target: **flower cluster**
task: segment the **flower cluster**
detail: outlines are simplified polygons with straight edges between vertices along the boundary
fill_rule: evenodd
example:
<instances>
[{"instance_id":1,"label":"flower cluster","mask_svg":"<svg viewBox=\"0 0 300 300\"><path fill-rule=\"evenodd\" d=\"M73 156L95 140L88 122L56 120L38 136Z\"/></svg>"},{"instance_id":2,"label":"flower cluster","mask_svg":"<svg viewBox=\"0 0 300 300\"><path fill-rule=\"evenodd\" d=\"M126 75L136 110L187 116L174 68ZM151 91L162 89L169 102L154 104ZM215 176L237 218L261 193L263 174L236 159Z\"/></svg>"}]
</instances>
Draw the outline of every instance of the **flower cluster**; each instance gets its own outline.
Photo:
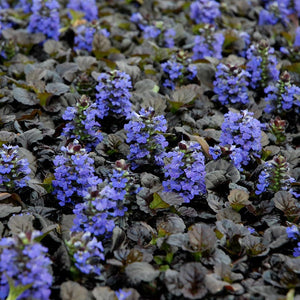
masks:
<instances>
[{"instance_id":1,"label":"flower cluster","mask_svg":"<svg viewBox=\"0 0 300 300\"><path fill-rule=\"evenodd\" d=\"M190 5L190 18L196 22L197 24L202 23L206 23L213 24L215 23L215 19L221 15L221 13L219 9L220 4L217 2L213 0L197 0Z\"/></svg>"},{"instance_id":2,"label":"flower cluster","mask_svg":"<svg viewBox=\"0 0 300 300\"><path fill-rule=\"evenodd\" d=\"M12 191L17 188L21 188L27 186L28 182L30 179L29 175L31 171L29 167L29 163L26 158L22 159L18 156L18 146L14 146L8 145L3 144L0 150L0 186L4 186L8 191Z\"/></svg>"},{"instance_id":3,"label":"flower cluster","mask_svg":"<svg viewBox=\"0 0 300 300\"><path fill-rule=\"evenodd\" d=\"M278 22L282 22L282 24L286 26L288 23L288 15L292 13L291 9L288 8L290 0L281 0L277 1L273 1L269 3L267 3L266 7L260 11L258 24L261 25L274 25L278 23Z\"/></svg>"},{"instance_id":4,"label":"flower cluster","mask_svg":"<svg viewBox=\"0 0 300 300\"><path fill-rule=\"evenodd\" d=\"M270 47L267 41L263 40L257 45L252 44L247 52L247 59L248 61L246 65L246 69L250 74L250 86L254 89L261 87L265 88L269 80L278 80L279 72L276 67L277 63L276 55L273 55L275 49Z\"/></svg>"},{"instance_id":5,"label":"flower cluster","mask_svg":"<svg viewBox=\"0 0 300 300\"><path fill-rule=\"evenodd\" d=\"M257 188L256 192L257 196L266 191L271 191L275 193L281 190L290 190L291 182L296 181L289 175L289 167L285 157L279 155L274 157L272 161L266 162L262 171L259 176Z\"/></svg>"},{"instance_id":6,"label":"flower cluster","mask_svg":"<svg viewBox=\"0 0 300 300\"><path fill-rule=\"evenodd\" d=\"M175 89L176 85L175 83L182 84L186 83L186 81L195 79L197 73L197 69L195 65L191 65L191 59L187 57L186 53L184 51L180 51L177 55L173 55L167 62L160 64L163 69L164 73L167 77L168 78L164 80L163 86L173 89Z\"/></svg>"},{"instance_id":7,"label":"flower cluster","mask_svg":"<svg viewBox=\"0 0 300 300\"><path fill-rule=\"evenodd\" d=\"M176 33L175 29L171 28L169 29L167 29L164 33L164 35L165 47L169 48L173 48L175 46L175 42L174 39L176 35Z\"/></svg>"},{"instance_id":8,"label":"flower cluster","mask_svg":"<svg viewBox=\"0 0 300 300\"><path fill-rule=\"evenodd\" d=\"M30 0L19 0L15 7L15 9L21 9L25 14L26 12L26 14L31 12L31 7L32 5Z\"/></svg>"},{"instance_id":9,"label":"flower cluster","mask_svg":"<svg viewBox=\"0 0 300 300\"><path fill-rule=\"evenodd\" d=\"M72 231L77 232L91 232L94 236L99 237L111 232L115 226L114 218L119 217L123 217L127 209L124 205L125 199L132 184L130 180L130 172L124 168L125 164L121 161L117 161L116 166L109 178L102 184L92 187L88 192L84 199L84 202L76 205L73 211L75 215L74 224Z\"/></svg>"},{"instance_id":10,"label":"flower cluster","mask_svg":"<svg viewBox=\"0 0 300 300\"><path fill-rule=\"evenodd\" d=\"M98 9L95 0L70 0L67 6L67 8L77 11L83 12L84 13L84 17L87 21L91 21L97 19L98 19Z\"/></svg>"},{"instance_id":11,"label":"flower cluster","mask_svg":"<svg viewBox=\"0 0 300 300\"><path fill-rule=\"evenodd\" d=\"M206 193L205 180L205 158L201 151L201 146L195 142L186 142L182 141L174 150L165 154L164 161L165 161L164 170L166 180L163 181L162 184L165 190L168 191L178 192L183 198L186 203L190 202L195 196Z\"/></svg>"},{"instance_id":12,"label":"flower cluster","mask_svg":"<svg viewBox=\"0 0 300 300\"><path fill-rule=\"evenodd\" d=\"M66 241L66 245L71 256L74 264L76 268L85 274L94 274L101 275L101 269L99 265L100 261L104 260L103 248L102 243L97 241L96 237L93 236L90 232L86 231L87 232L72 232L70 240Z\"/></svg>"},{"instance_id":13,"label":"flower cluster","mask_svg":"<svg viewBox=\"0 0 300 300\"><path fill-rule=\"evenodd\" d=\"M90 26L87 25L89 24L83 24L75 28L74 48L74 50L85 50L89 52L93 51L92 50L92 45L94 37L94 35L96 31L96 29Z\"/></svg>"},{"instance_id":14,"label":"flower cluster","mask_svg":"<svg viewBox=\"0 0 300 300\"><path fill-rule=\"evenodd\" d=\"M237 103L246 104L249 102L248 91L248 86L249 84L247 80L249 76L249 73L241 68L234 66L230 65L226 65L221 63L217 66L216 79L214 82L214 91L216 94L216 98L220 103L224 105L229 103L233 104Z\"/></svg>"},{"instance_id":15,"label":"flower cluster","mask_svg":"<svg viewBox=\"0 0 300 300\"><path fill-rule=\"evenodd\" d=\"M101 119L109 115L110 112L115 114L125 116L126 118L130 118L131 112L131 104L130 99L131 95L129 91L132 87L130 76L124 72L116 70L109 73L101 73L98 78L98 83L96 87L97 92L96 97L96 103L100 114L99 116Z\"/></svg>"},{"instance_id":16,"label":"flower cluster","mask_svg":"<svg viewBox=\"0 0 300 300\"><path fill-rule=\"evenodd\" d=\"M276 84L271 84L264 89L264 91L267 96L265 100L267 103L265 110L266 113L274 113L281 114L285 112L293 110L295 113L299 113L300 109L300 89L297 85L292 85L291 82L289 73L285 71L280 77Z\"/></svg>"},{"instance_id":17,"label":"flower cluster","mask_svg":"<svg viewBox=\"0 0 300 300\"><path fill-rule=\"evenodd\" d=\"M222 33L220 32L216 32L215 26L206 24L203 28L199 29L199 35L196 36L194 41L193 52L193 60L196 60L205 58L206 56L210 57L214 57L218 59L222 59L222 47L225 39Z\"/></svg>"},{"instance_id":18,"label":"flower cluster","mask_svg":"<svg viewBox=\"0 0 300 300\"><path fill-rule=\"evenodd\" d=\"M47 1L39 0L33 0L32 6L31 11L32 9L32 13L29 23L28 30L33 33L40 32L45 34L49 38L56 40L58 40L59 36L60 21L59 14L59 3L55 0L45 0Z\"/></svg>"},{"instance_id":19,"label":"flower cluster","mask_svg":"<svg viewBox=\"0 0 300 300\"><path fill-rule=\"evenodd\" d=\"M261 130L263 126L258 120L252 117L253 113L252 113L245 110L240 113L235 113L230 111L224 115L224 121L221 127L222 131L220 139L220 146L225 146L229 145L231 153L230 157L234 164L239 170L243 170L241 165L248 165L250 159L250 155L258 156L262 148L261 143Z\"/></svg>"},{"instance_id":20,"label":"flower cluster","mask_svg":"<svg viewBox=\"0 0 300 300\"><path fill-rule=\"evenodd\" d=\"M286 230L288 238L290 238L297 241L298 239L297 247L294 248L293 256L295 257L299 257L300 255L300 233L298 228L294 225L290 226L292 227L287 227Z\"/></svg>"},{"instance_id":21,"label":"flower cluster","mask_svg":"<svg viewBox=\"0 0 300 300\"><path fill-rule=\"evenodd\" d=\"M150 107L147 109L142 108L138 114L133 112L131 121L127 124L125 124L124 128L127 132L127 142L130 143L130 153L127 158L128 160L132 162L132 168L135 168L145 160L150 164L154 163L160 166L163 164L162 157L164 151L168 144L163 134L167 129L167 122L163 115L155 116L154 108Z\"/></svg>"},{"instance_id":22,"label":"flower cluster","mask_svg":"<svg viewBox=\"0 0 300 300\"><path fill-rule=\"evenodd\" d=\"M65 120L69 121L64 128L62 135L72 139L77 139L85 144L87 150L89 150L100 142L102 141L102 135L100 131L100 124L96 120L97 117L99 117L99 111L95 103L92 103L89 97L83 95L77 102L75 107L67 107L62 117Z\"/></svg>"},{"instance_id":23,"label":"flower cluster","mask_svg":"<svg viewBox=\"0 0 300 300\"><path fill-rule=\"evenodd\" d=\"M3 238L0 241L0 283L1 299L8 299L7 296L9 292L9 280L13 280L14 286L24 286L29 285L29 288L22 293L17 299L36 299L47 300L50 296L50 289L52 282L52 276L49 271L51 263L50 259L46 255L48 249L44 247L39 243L34 240L43 234L38 231L32 231L34 232L21 233L13 237ZM12 300L17 298L8 298Z\"/></svg>"},{"instance_id":24,"label":"flower cluster","mask_svg":"<svg viewBox=\"0 0 300 300\"><path fill-rule=\"evenodd\" d=\"M56 195L60 205L63 206L67 203L71 203L78 202L87 195L88 189L100 183L101 179L94 175L93 159L89 157L85 149L80 146L78 141L74 139L74 142L69 144L67 147L62 147L61 149L63 153L62 155L57 155L54 160L55 171L54 174L55 180L51 181L54 188L54 193Z\"/></svg>"}]
</instances>

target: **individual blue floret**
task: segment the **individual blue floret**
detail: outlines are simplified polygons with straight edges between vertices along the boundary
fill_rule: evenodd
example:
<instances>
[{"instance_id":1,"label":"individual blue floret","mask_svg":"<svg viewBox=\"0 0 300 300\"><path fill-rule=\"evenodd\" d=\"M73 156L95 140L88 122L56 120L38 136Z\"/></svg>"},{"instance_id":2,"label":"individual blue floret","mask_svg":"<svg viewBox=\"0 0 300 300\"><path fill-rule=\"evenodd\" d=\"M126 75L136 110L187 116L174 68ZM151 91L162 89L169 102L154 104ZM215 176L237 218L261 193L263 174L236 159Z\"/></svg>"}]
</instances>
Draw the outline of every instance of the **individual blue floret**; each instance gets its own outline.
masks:
<instances>
[{"instance_id":1,"label":"individual blue floret","mask_svg":"<svg viewBox=\"0 0 300 300\"><path fill-rule=\"evenodd\" d=\"M210 57L214 57L218 59L222 59L222 47L225 39L222 33L220 32L216 32L215 27L211 25L204 25L204 27L200 29L199 30L199 35L196 36L194 41L193 54L193 60L204 59L206 56Z\"/></svg>"},{"instance_id":2,"label":"individual blue floret","mask_svg":"<svg viewBox=\"0 0 300 300\"><path fill-rule=\"evenodd\" d=\"M178 192L183 198L186 203L190 202L194 197L206 193L205 180L205 159L200 145L195 142L186 142L182 141L173 151L165 153L164 158L164 166L165 180L161 183L166 191Z\"/></svg>"},{"instance_id":3,"label":"individual blue floret","mask_svg":"<svg viewBox=\"0 0 300 300\"><path fill-rule=\"evenodd\" d=\"M95 28L88 26L88 24L84 24L75 28L74 48L74 50L85 50L89 52L93 51L92 50L92 45L94 37L96 30Z\"/></svg>"},{"instance_id":4,"label":"individual blue floret","mask_svg":"<svg viewBox=\"0 0 300 300\"><path fill-rule=\"evenodd\" d=\"M59 14L59 7L60 9L59 3L55 0L33 0L31 11L32 11L32 15L30 17L28 29L30 32L35 33L39 32L44 34L51 39L58 40L59 36L60 21Z\"/></svg>"},{"instance_id":5,"label":"individual blue floret","mask_svg":"<svg viewBox=\"0 0 300 300\"><path fill-rule=\"evenodd\" d=\"M196 22L197 24L202 23L216 24L215 23L215 19L221 15L221 13L219 9L220 4L217 2L213 0L198 0L190 4L190 18Z\"/></svg>"},{"instance_id":6,"label":"individual blue floret","mask_svg":"<svg viewBox=\"0 0 300 300\"><path fill-rule=\"evenodd\" d=\"M234 104L238 103L242 104L246 104L249 102L248 89L249 84L247 79L250 75L248 72L236 66L230 65L226 65L221 63L217 67L217 71L215 75L216 79L213 84L214 84L214 91L216 95L216 99L223 105L230 104L228 103Z\"/></svg>"}]
</instances>

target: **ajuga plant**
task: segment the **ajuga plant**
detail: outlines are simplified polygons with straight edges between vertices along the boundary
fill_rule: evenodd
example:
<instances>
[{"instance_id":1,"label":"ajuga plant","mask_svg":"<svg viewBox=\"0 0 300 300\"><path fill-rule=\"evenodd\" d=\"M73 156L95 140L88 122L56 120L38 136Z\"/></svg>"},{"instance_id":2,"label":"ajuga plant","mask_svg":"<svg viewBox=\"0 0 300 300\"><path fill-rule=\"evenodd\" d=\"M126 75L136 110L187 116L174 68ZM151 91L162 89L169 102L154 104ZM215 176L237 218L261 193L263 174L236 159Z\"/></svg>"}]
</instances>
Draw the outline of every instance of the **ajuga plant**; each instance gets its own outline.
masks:
<instances>
[{"instance_id":1,"label":"ajuga plant","mask_svg":"<svg viewBox=\"0 0 300 300\"><path fill-rule=\"evenodd\" d=\"M97 19L98 19L98 9L95 0L70 0L68 3L67 8L77 11L83 12L84 14L84 18L89 21L91 21Z\"/></svg>"},{"instance_id":2,"label":"ajuga plant","mask_svg":"<svg viewBox=\"0 0 300 300\"><path fill-rule=\"evenodd\" d=\"M195 78L197 73L197 69L195 65L191 65L192 61L184 51L179 51L177 54L172 56L168 61L161 64L162 70L163 68L164 73L167 78L163 81L163 86L173 89L178 85L182 85Z\"/></svg>"},{"instance_id":3,"label":"ajuga plant","mask_svg":"<svg viewBox=\"0 0 300 300\"><path fill-rule=\"evenodd\" d=\"M132 87L130 76L124 72L117 70L105 73L101 73L98 78L98 83L96 87L96 102L100 115L98 116L102 119L110 114L114 114L116 116L125 116L126 118L130 118L131 112L131 104L130 99L131 95L129 91Z\"/></svg>"},{"instance_id":4,"label":"ajuga plant","mask_svg":"<svg viewBox=\"0 0 300 300\"><path fill-rule=\"evenodd\" d=\"M69 240L65 242L72 261L73 265L70 270L74 279L81 274L78 274L78 270L82 273L90 275L94 274L99 275L101 274L100 262L105 259L104 254L103 255L104 250L101 242L97 240L95 236L91 232L88 231L84 232L72 232Z\"/></svg>"},{"instance_id":5,"label":"ajuga plant","mask_svg":"<svg viewBox=\"0 0 300 300\"><path fill-rule=\"evenodd\" d=\"M51 260L46 256L48 249L44 247L37 241L43 233L36 231L31 231L33 232L20 233L11 237L2 238L0 241L0 299L38 299L45 300L49 299L51 293L50 289L52 282L52 276L50 270L51 264Z\"/></svg>"},{"instance_id":6,"label":"ajuga plant","mask_svg":"<svg viewBox=\"0 0 300 300\"><path fill-rule=\"evenodd\" d=\"M214 91L217 96L213 97L223 105L228 104L246 104L249 102L248 87L249 83L248 82L249 73L243 69L239 67L232 65L228 65L221 63L217 66L217 70L215 75L216 79L214 82Z\"/></svg>"},{"instance_id":7,"label":"ajuga plant","mask_svg":"<svg viewBox=\"0 0 300 300\"><path fill-rule=\"evenodd\" d=\"M289 0L280 0L276 1L273 1L266 4L265 8L260 11L258 24L261 25L274 25L280 22L284 25L287 26L289 22L288 15L292 14L292 10L289 8L290 2Z\"/></svg>"},{"instance_id":8,"label":"ajuga plant","mask_svg":"<svg viewBox=\"0 0 300 300\"><path fill-rule=\"evenodd\" d=\"M206 24L201 28L199 30L199 35L196 36L194 40L193 52L193 56L192 59L195 60L202 59L206 57L206 56L210 57L214 57L218 59L222 59L222 47L225 39L222 33L220 32L216 32L216 30L215 26L207 24Z\"/></svg>"},{"instance_id":9,"label":"ajuga plant","mask_svg":"<svg viewBox=\"0 0 300 300\"><path fill-rule=\"evenodd\" d=\"M131 174L127 168L128 166L122 161L117 161L116 165L109 177L101 184L91 187L84 198L84 202L76 205L73 211L75 215L74 224L72 231L77 232L91 232L94 236L99 237L111 232L115 226L115 219L118 218L123 217L128 208L124 206L125 199L129 194L129 190L133 185L131 179Z\"/></svg>"},{"instance_id":10,"label":"ajuga plant","mask_svg":"<svg viewBox=\"0 0 300 300\"><path fill-rule=\"evenodd\" d=\"M274 52L274 48L270 47L268 42L266 40L262 40L259 44L252 44L247 52L247 58L246 71L250 73L250 86L254 89L260 88L264 88L267 86L268 82L274 80L278 80L279 76L279 72L276 67L277 63L276 55L275 57Z\"/></svg>"},{"instance_id":11,"label":"ajuga plant","mask_svg":"<svg viewBox=\"0 0 300 300\"><path fill-rule=\"evenodd\" d=\"M92 45L94 37L96 30L90 23L86 23L78 26L74 28L75 35L74 40L74 50L85 50L89 52L93 51L92 50Z\"/></svg>"},{"instance_id":12,"label":"ajuga plant","mask_svg":"<svg viewBox=\"0 0 300 300\"><path fill-rule=\"evenodd\" d=\"M265 110L266 113L271 113L281 115L281 116L288 112L292 112L296 114L300 113L300 89L298 86L291 84L291 79L289 74L286 70L280 77L280 79L274 84L269 84L264 90L266 95L265 100L267 103Z\"/></svg>"},{"instance_id":13,"label":"ajuga plant","mask_svg":"<svg viewBox=\"0 0 300 300\"><path fill-rule=\"evenodd\" d=\"M29 167L29 161L25 158L21 159L18 154L19 146L14 146L3 144L0 150L0 186L4 187L7 191L12 192L17 189L21 188L26 187L30 179L29 175L31 171Z\"/></svg>"},{"instance_id":14,"label":"ajuga plant","mask_svg":"<svg viewBox=\"0 0 300 300\"><path fill-rule=\"evenodd\" d=\"M148 40L149 39L157 39L158 37L158 44L167 48L173 48L175 44L174 37L175 39L176 33L175 29L171 28L166 28L164 23L161 21L150 24L139 12L137 13L133 13L130 18L131 22L136 24L143 34L143 38Z\"/></svg>"},{"instance_id":15,"label":"ajuga plant","mask_svg":"<svg viewBox=\"0 0 300 300\"><path fill-rule=\"evenodd\" d=\"M60 21L59 14L59 7L60 9L59 3L55 0L33 0L31 9L32 13L29 21L28 30L33 33L39 32L43 33L50 39L58 40L59 36Z\"/></svg>"},{"instance_id":16,"label":"ajuga plant","mask_svg":"<svg viewBox=\"0 0 300 300\"><path fill-rule=\"evenodd\" d=\"M191 142L181 141L174 150L164 154L164 168L165 180L161 183L166 191L178 192L183 198L186 203L190 202L194 197L206 193L205 180L205 159L200 145L195 142Z\"/></svg>"},{"instance_id":17,"label":"ajuga plant","mask_svg":"<svg viewBox=\"0 0 300 300\"><path fill-rule=\"evenodd\" d=\"M291 183L296 180L290 176L289 171L289 167L286 159L283 155L279 155L274 157L271 161L264 163L264 167L259 176L257 187L255 194L259 195L266 191L275 193L281 190L289 190L291 187Z\"/></svg>"},{"instance_id":18,"label":"ajuga plant","mask_svg":"<svg viewBox=\"0 0 300 300\"><path fill-rule=\"evenodd\" d=\"M131 163L133 169L137 168L139 165L150 164L155 164L162 167L163 163L162 156L168 144L163 134L167 131L167 121L163 115L155 116L154 108L150 107L146 109L142 108L138 113L132 113L132 117L128 124L125 124L124 128L127 133L127 141L130 145L130 154L126 157Z\"/></svg>"},{"instance_id":19,"label":"ajuga plant","mask_svg":"<svg viewBox=\"0 0 300 300\"><path fill-rule=\"evenodd\" d=\"M77 102L75 107L67 107L62 117L64 120L69 121L64 128L62 134L68 138L80 140L81 143L85 145L86 149L89 151L94 147L100 142L102 141L102 135L100 131L100 124L96 121L97 117L100 117L100 113L98 109L96 104L92 102L90 98L84 95L77 101Z\"/></svg>"},{"instance_id":20,"label":"ajuga plant","mask_svg":"<svg viewBox=\"0 0 300 300\"><path fill-rule=\"evenodd\" d=\"M213 0L198 0L191 3L190 8L190 18L195 21L196 24L202 23L215 24L215 19L221 15L221 13L219 9L220 5L219 3Z\"/></svg>"},{"instance_id":21,"label":"ajuga plant","mask_svg":"<svg viewBox=\"0 0 300 300\"><path fill-rule=\"evenodd\" d=\"M56 196L61 206L63 206L67 203L73 203L82 202L83 198L88 194L88 188L95 186L102 181L98 177L94 175L93 159L88 156L86 149L79 144L78 140L74 140L71 144L70 142L67 147L62 147L61 150L64 154L56 155L53 162L55 167L54 175L55 179L52 182L54 190L53 192Z\"/></svg>"},{"instance_id":22,"label":"ajuga plant","mask_svg":"<svg viewBox=\"0 0 300 300\"><path fill-rule=\"evenodd\" d=\"M293 256L296 257L300 257L300 235L299 228L295 225L290 226L292 227L287 227L286 230L288 238L292 239L296 241L298 241L297 245L294 249Z\"/></svg>"},{"instance_id":23,"label":"ajuga plant","mask_svg":"<svg viewBox=\"0 0 300 300\"><path fill-rule=\"evenodd\" d=\"M283 121L279 116L276 116L275 119L271 119L268 125L268 129L270 133L274 136L276 145L277 144L280 144L286 141L286 133L285 131L287 127L287 123L284 119Z\"/></svg>"},{"instance_id":24,"label":"ajuga plant","mask_svg":"<svg viewBox=\"0 0 300 300\"><path fill-rule=\"evenodd\" d=\"M222 132L220 138L220 145L210 149L210 153L214 159L218 158L222 154L221 148L227 148L229 153L230 158L233 162L236 167L241 171L243 170L242 165L248 165L252 156L256 157L260 157L260 152L262 148L261 143L261 138L263 125L256 119L252 117L254 113L244 110L240 113L235 113L230 111L224 115L224 121L222 125Z\"/></svg>"}]
</instances>

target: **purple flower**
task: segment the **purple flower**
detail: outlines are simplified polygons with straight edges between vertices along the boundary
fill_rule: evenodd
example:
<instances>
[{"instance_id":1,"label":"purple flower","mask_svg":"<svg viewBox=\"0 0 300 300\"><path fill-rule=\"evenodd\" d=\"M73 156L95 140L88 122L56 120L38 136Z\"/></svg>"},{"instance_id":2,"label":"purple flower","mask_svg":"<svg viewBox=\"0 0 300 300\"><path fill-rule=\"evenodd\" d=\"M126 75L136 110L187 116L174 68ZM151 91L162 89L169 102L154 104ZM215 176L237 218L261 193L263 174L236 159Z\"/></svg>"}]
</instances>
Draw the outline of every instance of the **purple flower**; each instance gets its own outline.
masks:
<instances>
[{"instance_id":1,"label":"purple flower","mask_svg":"<svg viewBox=\"0 0 300 300\"><path fill-rule=\"evenodd\" d=\"M87 231L83 233L81 231L80 233L72 232L71 239L66 242L69 252L73 258L75 266L79 270L83 273L88 274L94 274L101 275L100 261L105 260L104 253L103 255L104 250L101 242L98 242L91 232Z\"/></svg>"},{"instance_id":2,"label":"purple flower","mask_svg":"<svg viewBox=\"0 0 300 300\"><path fill-rule=\"evenodd\" d=\"M295 37L293 46L296 47L300 47L300 25L295 31Z\"/></svg>"},{"instance_id":3,"label":"purple flower","mask_svg":"<svg viewBox=\"0 0 300 300\"><path fill-rule=\"evenodd\" d=\"M269 80L278 80L279 76L279 72L276 67L277 63L277 58L273 55L274 49L269 47L268 43L263 40L257 45L251 45L247 52L247 59L248 61L246 65L246 70L250 75L250 86L254 89L261 87L266 87Z\"/></svg>"},{"instance_id":4,"label":"purple flower","mask_svg":"<svg viewBox=\"0 0 300 300\"><path fill-rule=\"evenodd\" d=\"M168 144L168 143L163 135L167 129L167 122L163 115L155 116L154 108L150 107L147 109L142 108L137 115L137 113L132 114L132 118L130 122L123 127L127 133L127 143L130 143L130 153L127 158L129 160L132 162L132 167L135 168L144 160L149 163L154 163L158 165L162 165L162 160L161 156Z\"/></svg>"},{"instance_id":5,"label":"purple flower","mask_svg":"<svg viewBox=\"0 0 300 300\"><path fill-rule=\"evenodd\" d=\"M92 50L92 45L96 29L92 27L90 27L86 25L81 25L77 27L76 26L75 31L74 46L74 50L85 50L89 52L93 51Z\"/></svg>"},{"instance_id":6,"label":"purple flower","mask_svg":"<svg viewBox=\"0 0 300 300\"><path fill-rule=\"evenodd\" d=\"M286 230L288 238L293 238L291 239L297 240L300 236L299 230L297 226L293 225L291 227L287 227Z\"/></svg>"},{"instance_id":7,"label":"purple flower","mask_svg":"<svg viewBox=\"0 0 300 300\"><path fill-rule=\"evenodd\" d=\"M192 142L180 142L178 146L172 151L164 154L164 160L165 164L164 166L165 180L161 183L166 191L178 192L183 198L186 203L190 202L194 197L206 193L205 180L205 163L204 165L205 158L201 151L201 147L198 143Z\"/></svg>"},{"instance_id":8,"label":"purple flower","mask_svg":"<svg viewBox=\"0 0 300 300\"><path fill-rule=\"evenodd\" d=\"M0 150L0 186L4 186L7 190L11 192L15 189L21 188L27 186L30 177L28 176L31 172L27 158L20 159L18 152L19 146L12 146L4 144Z\"/></svg>"},{"instance_id":9,"label":"purple flower","mask_svg":"<svg viewBox=\"0 0 300 300\"><path fill-rule=\"evenodd\" d=\"M120 289L117 291L115 291L116 297L117 295L118 300L126 300L128 296L129 297L131 295L131 291L129 291L125 292L124 290Z\"/></svg>"},{"instance_id":10,"label":"purple flower","mask_svg":"<svg viewBox=\"0 0 300 300\"><path fill-rule=\"evenodd\" d=\"M253 113L252 113L245 110L240 113L235 113L230 111L224 115L224 121L222 125L222 131L220 139L220 146L224 146L228 145L232 146L231 151L230 157L235 165L239 170L243 170L241 165L246 165L249 163L251 154L258 157L262 147L261 144L261 130L263 126L258 120L252 117Z\"/></svg>"},{"instance_id":11,"label":"purple flower","mask_svg":"<svg viewBox=\"0 0 300 300\"><path fill-rule=\"evenodd\" d=\"M299 111L300 102L299 98L300 92L300 87L291 84L290 77L289 73L285 71L280 77L280 78L275 84L273 83L266 87L264 91L266 95L265 100L267 103L265 110L266 113L272 113L281 114L284 112L293 110L297 114L300 110Z\"/></svg>"},{"instance_id":12,"label":"purple flower","mask_svg":"<svg viewBox=\"0 0 300 300\"><path fill-rule=\"evenodd\" d=\"M222 33L221 32L217 32L215 31L215 27L211 25L204 25L204 27L200 29L199 30L200 35L196 36L194 41L193 54L193 60L196 60L205 58L206 56L210 57L214 57L218 59L222 59L222 47L225 39Z\"/></svg>"},{"instance_id":13,"label":"purple flower","mask_svg":"<svg viewBox=\"0 0 300 300\"><path fill-rule=\"evenodd\" d=\"M213 0L197 0L190 5L190 18L196 22L197 24L202 23L206 23L213 24L215 23L215 19L221 15L221 13L219 9L220 4L217 2Z\"/></svg>"},{"instance_id":14,"label":"purple flower","mask_svg":"<svg viewBox=\"0 0 300 300\"><path fill-rule=\"evenodd\" d=\"M102 119L110 113L114 113L118 116L125 116L126 118L130 118L131 112L131 104L130 99L131 95L129 91L132 87L131 79L129 75L120 71L116 70L109 73L101 73L98 78L98 83L96 87L97 92L96 97L96 104L99 111L98 117Z\"/></svg>"},{"instance_id":15,"label":"purple flower","mask_svg":"<svg viewBox=\"0 0 300 300\"><path fill-rule=\"evenodd\" d=\"M100 124L96 120L96 118L101 116L96 104L91 102L90 98L84 95L76 102L76 107L67 107L62 117L65 120L69 121L64 128L62 134L63 135L71 139L77 139L86 145L86 149L89 151L94 147L100 142L102 141L103 137L100 131Z\"/></svg>"},{"instance_id":16,"label":"purple flower","mask_svg":"<svg viewBox=\"0 0 300 300\"><path fill-rule=\"evenodd\" d=\"M171 28L169 29L164 32L165 46L168 48L173 48L175 44L174 39L175 35L176 37L176 33L175 29Z\"/></svg>"},{"instance_id":17,"label":"purple flower","mask_svg":"<svg viewBox=\"0 0 300 300\"><path fill-rule=\"evenodd\" d=\"M29 23L28 30L33 33L38 32L44 33L48 38L58 40L59 36L60 21L59 14L59 10L60 6L56 0L48 0L44 1L40 0L33 0L32 9L31 7L32 12Z\"/></svg>"},{"instance_id":18,"label":"purple flower","mask_svg":"<svg viewBox=\"0 0 300 300\"><path fill-rule=\"evenodd\" d=\"M293 256L295 257L299 257L300 255L300 241L299 243L298 241L297 246L299 246L294 248Z\"/></svg>"},{"instance_id":19,"label":"purple flower","mask_svg":"<svg viewBox=\"0 0 300 300\"><path fill-rule=\"evenodd\" d=\"M143 27L143 37L146 39L154 39L160 35L161 31L160 29L155 26L151 25L148 25Z\"/></svg>"},{"instance_id":20,"label":"purple flower","mask_svg":"<svg viewBox=\"0 0 300 300\"><path fill-rule=\"evenodd\" d=\"M247 78L249 77L249 73L244 70L240 68L235 66L227 65L221 63L217 67L217 71L215 75L216 79L214 82L214 91L216 95L216 99L223 105L231 103L232 104L238 103L245 104L249 102L248 92L248 88L249 82L248 84Z\"/></svg>"},{"instance_id":21,"label":"purple flower","mask_svg":"<svg viewBox=\"0 0 300 300\"><path fill-rule=\"evenodd\" d=\"M67 8L77 11L83 12L84 14L84 18L89 21L92 21L98 19L98 9L95 0L70 0L67 6Z\"/></svg>"},{"instance_id":22,"label":"purple flower","mask_svg":"<svg viewBox=\"0 0 300 300\"><path fill-rule=\"evenodd\" d=\"M80 201L86 196L88 189L102 182L101 179L94 175L93 159L88 156L85 149L80 146L77 140L67 146L67 148L62 146L63 155L57 155L53 161L55 168L54 177L56 179L51 182L54 188L54 193L59 201L59 205L63 206L67 203L72 203Z\"/></svg>"},{"instance_id":23,"label":"purple flower","mask_svg":"<svg viewBox=\"0 0 300 300\"><path fill-rule=\"evenodd\" d=\"M38 231L24 233L22 232L16 236L0 239L0 291L2 292L3 300L8 295L9 287L8 278L14 280L14 286L31 284L31 287L23 292L17 299L38 299L45 300L49 299L51 293L50 289L52 282L52 276L50 272L51 260L46 256L48 249L43 246L34 240L38 237L43 234Z\"/></svg>"}]
</instances>

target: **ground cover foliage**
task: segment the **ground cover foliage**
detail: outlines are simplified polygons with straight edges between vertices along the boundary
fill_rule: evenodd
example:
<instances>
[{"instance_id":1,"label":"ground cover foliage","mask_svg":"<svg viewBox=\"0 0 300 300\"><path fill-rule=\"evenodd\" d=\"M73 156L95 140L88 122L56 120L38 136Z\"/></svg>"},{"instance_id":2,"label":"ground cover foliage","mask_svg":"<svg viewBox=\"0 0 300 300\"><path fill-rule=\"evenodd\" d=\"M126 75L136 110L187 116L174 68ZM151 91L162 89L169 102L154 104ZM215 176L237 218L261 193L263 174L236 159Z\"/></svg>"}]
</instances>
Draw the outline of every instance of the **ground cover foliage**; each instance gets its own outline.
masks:
<instances>
[{"instance_id":1,"label":"ground cover foliage","mask_svg":"<svg viewBox=\"0 0 300 300\"><path fill-rule=\"evenodd\" d=\"M153 0L61 1L1 1L0 20L0 236L0 299L221 299L300 299L300 207L299 203L300 115L300 2L296 0L274 1L259 0L181 1Z\"/></svg>"}]
</instances>

